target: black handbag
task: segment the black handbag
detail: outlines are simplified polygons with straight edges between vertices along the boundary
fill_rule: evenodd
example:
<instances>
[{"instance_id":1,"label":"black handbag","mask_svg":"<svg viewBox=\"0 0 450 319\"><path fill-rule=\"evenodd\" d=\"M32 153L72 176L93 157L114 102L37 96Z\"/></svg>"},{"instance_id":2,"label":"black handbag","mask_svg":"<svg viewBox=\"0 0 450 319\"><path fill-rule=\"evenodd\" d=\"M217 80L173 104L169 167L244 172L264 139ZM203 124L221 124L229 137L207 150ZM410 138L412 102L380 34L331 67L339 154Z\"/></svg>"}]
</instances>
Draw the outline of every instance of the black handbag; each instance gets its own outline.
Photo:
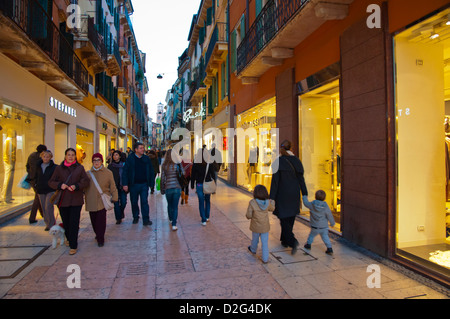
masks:
<instances>
[{"instance_id":1,"label":"black handbag","mask_svg":"<svg viewBox=\"0 0 450 319\"><path fill-rule=\"evenodd\" d=\"M181 167L180 164L177 164L177 173L176 175L179 183L182 189L186 188L187 187L189 183L185 176Z\"/></svg>"}]
</instances>

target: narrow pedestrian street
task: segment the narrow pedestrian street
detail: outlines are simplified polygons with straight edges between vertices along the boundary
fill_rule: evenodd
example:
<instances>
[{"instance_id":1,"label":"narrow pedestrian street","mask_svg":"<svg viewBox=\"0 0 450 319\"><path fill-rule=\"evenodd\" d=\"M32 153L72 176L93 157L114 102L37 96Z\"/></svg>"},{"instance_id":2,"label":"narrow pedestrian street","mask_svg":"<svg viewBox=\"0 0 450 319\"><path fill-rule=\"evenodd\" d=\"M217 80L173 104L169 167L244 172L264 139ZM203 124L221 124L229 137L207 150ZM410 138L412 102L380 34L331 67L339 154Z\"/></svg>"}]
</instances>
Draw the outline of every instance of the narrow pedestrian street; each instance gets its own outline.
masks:
<instances>
[{"instance_id":1,"label":"narrow pedestrian street","mask_svg":"<svg viewBox=\"0 0 450 319\"><path fill-rule=\"evenodd\" d=\"M295 298L306 299L398 299L409 298L432 299L448 299L448 290L429 282L424 278L379 259L372 259L371 255L348 244L337 236L332 237L334 256L325 255L325 247L318 237L309 251L301 249L294 255L279 243L280 226L276 217L270 216L271 228L269 240L270 256L269 264L262 264L260 246L255 256L248 251L251 235L245 215L250 195L219 181L217 193L212 196L211 218L206 226L201 226L195 190L190 194L189 203L179 207L178 231L173 231L169 224L165 197L158 192L149 196L151 218L153 225L132 224L131 206L128 202L123 223L117 226L112 212L108 214L105 247L97 247L88 214L83 211L80 226L78 254L70 256L68 247L51 248L52 237L45 230L42 218L34 225L28 225L28 214L23 215L0 226L0 297L6 299L66 299L70 298L95 299L287 299ZM78 265L81 271L80 288L68 288L68 265ZM368 288L368 265L380 266L381 280L379 288ZM302 249L309 232L308 224L298 221L293 228Z\"/></svg>"}]
</instances>

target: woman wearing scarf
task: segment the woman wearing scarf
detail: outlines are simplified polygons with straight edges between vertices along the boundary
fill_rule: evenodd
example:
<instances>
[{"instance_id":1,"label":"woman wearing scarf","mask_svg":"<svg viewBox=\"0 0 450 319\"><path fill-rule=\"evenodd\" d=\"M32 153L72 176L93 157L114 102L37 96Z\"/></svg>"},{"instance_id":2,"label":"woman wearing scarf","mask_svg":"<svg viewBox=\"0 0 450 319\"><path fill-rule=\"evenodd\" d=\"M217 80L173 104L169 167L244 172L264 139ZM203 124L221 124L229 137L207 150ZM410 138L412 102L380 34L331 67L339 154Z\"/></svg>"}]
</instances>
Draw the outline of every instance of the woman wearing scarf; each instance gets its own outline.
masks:
<instances>
[{"instance_id":1,"label":"woman wearing scarf","mask_svg":"<svg viewBox=\"0 0 450 319\"><path fill-rule=\"evenodd\" d=\"M127 204L127 193L123 190L122 183L122 173L125 163L122 159L122 152L115 150L113 154L111 163L108 165L108 169L112 171L114 178L115 183L118 193L118 200L115 204L114 211L116 220L116 224L121 224L122 220L124 217L124 211Z\"/></svg>"},{"instance_id":2,"label":"woman wearing scarf","mask_svg":"<svg viewBox=\"0 0 450 319\"><path fill-rule=\"evenodd\" d=\"M86 202L85 208L89 213L93 229L96 235L96 239L99 247L103 247L105 238L104 239L106 228L106 214L107 212L103 203L102 197L93 180L95 178L103 193L112 196L112 202L118 202L118 193L112 172L103 166L103 156L99 153L95 153L92 157L93 166L87 175L90 180L90 183L85 192Z\"/></svg>"},{"instance_id":3,"label":"woman wearing scarf","mask_svg":"<svg viewBox=\"0 0 450 319\"><path fill-rule=\"evenodd\" d=\"M69 243L70 249L69 255L73 255L77 252L78 244L78 237L81 209L84 203L83 194L83 190L89 186L89 179L82 165L77 162L76 157L76 150L72 148L68 148L65 152L65 160L56 168L48 183L51 188L55 190L59 190L61 193L58 203L56 203L59 209L65 232L66 237Z\"/></svg>"}]
</instances>

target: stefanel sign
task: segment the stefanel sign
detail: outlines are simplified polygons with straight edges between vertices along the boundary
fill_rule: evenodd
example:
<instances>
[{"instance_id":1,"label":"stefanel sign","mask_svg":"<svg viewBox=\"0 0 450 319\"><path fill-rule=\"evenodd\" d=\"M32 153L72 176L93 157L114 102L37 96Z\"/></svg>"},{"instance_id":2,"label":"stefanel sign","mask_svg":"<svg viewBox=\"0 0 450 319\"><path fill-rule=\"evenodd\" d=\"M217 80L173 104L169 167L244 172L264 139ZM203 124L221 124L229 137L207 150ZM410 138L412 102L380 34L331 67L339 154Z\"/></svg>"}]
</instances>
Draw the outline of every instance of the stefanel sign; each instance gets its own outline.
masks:
<instances>
[{"instance_id":1,"label":"stefanel sign","mask_svg":"<svg viewBox=\"0 0 450 319\"><path fill-rule=\"evenodd\" d=\"M50 97L49 100L49 105L60 111L69 115L76 118L77 116L77 114L76 109L73 108L52 97Z\"/></svg>"}]
</instances>

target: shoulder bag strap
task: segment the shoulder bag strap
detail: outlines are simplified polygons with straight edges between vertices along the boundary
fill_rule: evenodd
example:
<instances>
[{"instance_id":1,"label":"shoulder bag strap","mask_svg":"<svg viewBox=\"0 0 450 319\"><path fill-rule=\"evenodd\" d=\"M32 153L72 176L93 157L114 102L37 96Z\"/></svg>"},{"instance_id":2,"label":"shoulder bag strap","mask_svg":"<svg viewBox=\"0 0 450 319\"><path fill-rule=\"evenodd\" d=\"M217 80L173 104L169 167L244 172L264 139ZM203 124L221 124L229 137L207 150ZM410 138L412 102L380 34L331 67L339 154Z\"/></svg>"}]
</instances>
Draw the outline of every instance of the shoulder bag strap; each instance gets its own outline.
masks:
<instances>
[{"instance_id":1,"label":"shoulder bag strap","mask_svg":"<svg viewBox=\"0 0 450 319\"><path fill-rule=\"evenodd\" d=\"M89 172L96 187L100 194L101 195L103 195L103 193L95 177L89 169Z\"/></svg>"},{"instance_id":2,"label":"shoulder bag strap","mask_svg":"<svg viewBox=\"0 0 450 319\"><path fill-rule=\"evenodd\" d=\"M290 161L286 158L285 159L289 164L293 170L295 174L297 173L294 167Z\"/></svg>"},{"instance_id":3,"label":"shoulder bag strap","mask_svg":"<svg viewBox=\"0 0 450 319\"><path fill-rule=\"evenodd\" d=\"M203 183L205 183L208 172L209 167L209 163L207 163L206 172L205 170L205 175Z\"/></svg>"}]
</instances>

